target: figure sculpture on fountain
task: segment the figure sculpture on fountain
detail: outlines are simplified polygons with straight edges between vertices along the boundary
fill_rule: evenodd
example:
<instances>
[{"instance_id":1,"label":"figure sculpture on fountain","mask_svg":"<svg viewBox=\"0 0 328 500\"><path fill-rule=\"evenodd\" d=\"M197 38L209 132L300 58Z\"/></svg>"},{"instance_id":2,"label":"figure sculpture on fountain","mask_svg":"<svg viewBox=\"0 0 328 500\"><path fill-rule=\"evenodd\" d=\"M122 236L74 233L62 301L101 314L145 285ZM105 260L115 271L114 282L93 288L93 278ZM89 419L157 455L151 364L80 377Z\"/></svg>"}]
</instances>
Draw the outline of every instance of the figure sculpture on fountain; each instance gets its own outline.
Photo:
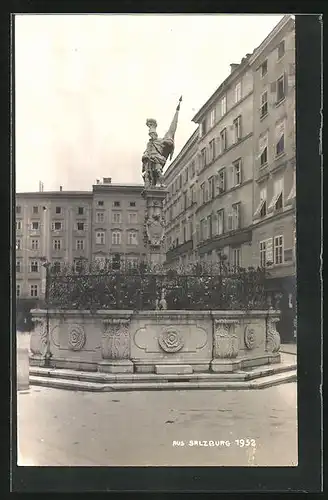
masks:
<instances>
[{"instance_id":1,"label":"figure sculpture on fountain","mask_svg":"<svg viewBox=\"0 0 328 500\"><path fill-rule=\"evenodd\" d=\"M163 169L168 158L172 159L174 148L174 137L178 121L178 115L182 98L180 97L178 105L170 127L164 138L158 138L158 135L156 131L157 123L155 119L147 119L146 124L148 126L150 139L147 145L147 147L142 157L142 175L144 180L145 188L153 188L158 186L163 189L164 187Z\"/></svg>"}]
</instances>

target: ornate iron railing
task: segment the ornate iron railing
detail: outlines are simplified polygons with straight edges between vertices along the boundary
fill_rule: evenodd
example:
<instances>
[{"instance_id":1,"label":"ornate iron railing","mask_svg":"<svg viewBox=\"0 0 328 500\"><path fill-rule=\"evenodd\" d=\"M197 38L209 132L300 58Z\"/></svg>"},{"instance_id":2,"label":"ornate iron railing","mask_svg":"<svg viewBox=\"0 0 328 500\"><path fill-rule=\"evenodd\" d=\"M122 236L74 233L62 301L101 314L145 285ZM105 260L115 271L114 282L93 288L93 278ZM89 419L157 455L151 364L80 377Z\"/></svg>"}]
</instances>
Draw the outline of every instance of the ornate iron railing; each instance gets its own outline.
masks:
<instances>
[{"instance_id":1,"label":"ornate iron railing","mask_svg":"<svg viewBox=\"0 0 328 500\"><path fill-rule=\"evenodd\" d=\"M133 267L123 266L116 268L111 265L101 268L94 264L82 267L65 266L59 273L51 269L48 278L48 307L64 309L88 309L92 310L111 309L152 310L160 308L187 310L196 310L267 309L269 304L274 307L272 300L268 302L265 271L261 269L246 269L230 267L222 264L216 266L198 265L176 270L165 270L159 267L151 269L144 264Z\"/></svg>"}]
</instances>

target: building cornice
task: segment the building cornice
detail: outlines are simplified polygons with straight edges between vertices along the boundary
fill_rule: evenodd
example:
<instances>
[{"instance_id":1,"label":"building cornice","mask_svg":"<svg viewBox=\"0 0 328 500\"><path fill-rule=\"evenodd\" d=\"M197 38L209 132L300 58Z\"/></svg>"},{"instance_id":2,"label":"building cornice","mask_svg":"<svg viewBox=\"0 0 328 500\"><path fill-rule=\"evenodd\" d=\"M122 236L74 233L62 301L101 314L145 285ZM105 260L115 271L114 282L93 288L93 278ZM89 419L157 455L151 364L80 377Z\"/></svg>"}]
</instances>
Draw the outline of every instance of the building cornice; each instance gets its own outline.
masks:
<instances>
[{"instance_id":1,"label":"building cornice","mask_svg":"<svg viewBox=\"0 0 328 500\"><path fill-rule=\"evenodd\" d=\"M97 185L93 185L93 193L103 193L104 191L113 192L136 192L140 193L144 190L144 185L140 184L131 185L111 184L95 184Z\"/></svg>"},{"instance_id":2,"label":"building cornice","mask_svg":"<svg viewBox=\"0 0 328 500\"><path fill-rule=\"evenodd\" d=\"M197 113L192 119L192 122L199 123L212 105L216 102L225 94L232 84L246 72L249 67L249 62L250 56L246 57L244 62L240 63L240 64L221 84L217 89L200 109Z\"/></svg>"},{"instance_id":3,"label":"building cornice","mask_svg":"<svg viewBox=\"0 0 328 500\"><path fill-rule=\"evenodd\" d=\"M284 16L263 41L255 50L249 60L249 65L254 65L255 63L263 52L275 38L283 29L289 25L292 27L294 24L294 20L290 14Z\"/></svg>"},{"instance_id":4,"label":"building cornice","mask_svg":"<svg viewBox=\"0 0 328 500\"><path fill-rule=\"evenodd\" d=\"M93 193L90 191L44 191L40 192L17 192L16 194L16 198L22 197L31 198L41 198L43 199L55 197L59 197L63 198L68 197L76 198L77 197L81 197L92 198Z\"/></svg>"}]
</instances>

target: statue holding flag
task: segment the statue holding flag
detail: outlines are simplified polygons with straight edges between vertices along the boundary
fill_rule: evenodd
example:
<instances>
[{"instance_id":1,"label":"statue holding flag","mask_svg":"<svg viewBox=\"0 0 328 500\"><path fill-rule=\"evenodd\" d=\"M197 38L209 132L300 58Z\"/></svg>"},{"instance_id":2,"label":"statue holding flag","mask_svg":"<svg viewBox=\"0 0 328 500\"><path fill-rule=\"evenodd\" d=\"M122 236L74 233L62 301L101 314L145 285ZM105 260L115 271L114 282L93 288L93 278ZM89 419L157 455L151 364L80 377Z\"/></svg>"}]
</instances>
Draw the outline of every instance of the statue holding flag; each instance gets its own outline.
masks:
<instances>
[{"instance_id":1,"label":"statue holding flag","mask_svg":"<svg viewBox=\"0 0 328 500\"><path fill-rule=\"evenodd\" d=\"M163 169L168 158L172 159L174 148L174 136L176 131L178 120L178 115L182 98L180 97L178 105L170 127L164 138L158 138L158 135L156 131L157 123L155 119L147 119L146 124L148 126L150 139L147 145L147 148L142 157L142 174L144 179L145 187L155 187L158 185L164 187Z\"/></svg>"}]
</instances>

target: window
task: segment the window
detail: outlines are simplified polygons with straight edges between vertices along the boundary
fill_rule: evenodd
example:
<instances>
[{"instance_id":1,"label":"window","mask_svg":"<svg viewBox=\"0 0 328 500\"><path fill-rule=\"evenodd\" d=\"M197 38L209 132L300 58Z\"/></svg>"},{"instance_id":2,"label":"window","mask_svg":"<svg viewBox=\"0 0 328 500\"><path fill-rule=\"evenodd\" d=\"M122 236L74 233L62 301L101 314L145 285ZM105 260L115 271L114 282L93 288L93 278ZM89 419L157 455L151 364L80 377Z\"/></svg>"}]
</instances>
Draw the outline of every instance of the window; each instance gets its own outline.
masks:
<instances>
[{"instance_id":1,"label":"window","mask_svg":"<svg viewBox=\"0 0 328 500\"><path fill-rule=\"evenodd\" d=\"M235 230L240 228L240 203L237 203L232 205L232 230Z\"/></svg>"},{"instance_id":2,"label":"window","mask_svg":"<svg viewBox=\"0 0 328 500\"><path fill-rule=\"evenodd\" d=\"M225 127L221 132L220 135L221 153L223 153L227 148L227 131Z\"/></svg>"},{"instance_id":3,"label":"window","mask_svg":"<svg viewBox=\"0 0 328 500\"><path fill-rule=\"evenodd\" d=\"M53 222L52 225L53 230L56 231L61 231L62 229L62 223L60 222Z\"/></svg>"},{"instance_id":4,"label":"window","mask_svg":"<svg viewBox=\"0 0 328 500\"><path fill-rule=\"evenodd\" d=\"M39 240L37 239L32 239L31 242L31 249L34 250L38 250L39 248Z\"/></svg>"},{"instance_id":5,"label":"window","mask_svg":"<svg viewBox=\"0 0 328 500\"><path fill-rule=\"evenodd\" d=\"M235 103L239 102L241 99L241 82L240 82L236 84L234 93L235 99Z\"/></svg>"},{"instance_id":6,"label":"window","mask_svg":"<svg viewBox=\"0 0 328 500\"><path fill-rule=\"evenodd\" d=\"M268 161L268 135L266 132L266 134L259 138L259 148L260 166L262 167L266 165Z\"/></svg>"},{"instance_id":7,"label":"window","mask_svg":"<svg viewBox=\"0 0 328 500\"><path fill-rule=\"evenodd\" d=\"M266 60L262 63L261 68L261 76L262 78L267 74L268 70L268 61Z\"/></svg>"},{"instance_id":8,"label":"window","mask_svg":"<svg viewBox=\"0 0 328 500\"><path fill-rule=\"evenodd\" d=\"M21 261L16 261L16 273L20 273L21 271Z\"/></svg>"},{"instance_id":9,"label":"window","mask_svg":"<svg viewBox=\"0 0 328 500\"><path fill-rule=\"evenodd\" d=\"M21 206L16 206L16 214L21 214Z\"/></svg>"},{"instance_id":10,"label":"window","mask_svg":"<svg viewBox=\"0 0 328 500\"><path fill-rule=\"evenodd\" d=\"M39 222L37 221L33 221L31 225L31 229L34 230L39 230Z\"/></svg>"},{"instance_id":11,"label":"window","mask_svg":"<svg viewBox=\"0 0 328 500\"><path fill-rule=\"evenodd\" d=\"M30 296L33 297L38 297L38 285L36 284L32 284L34 285L30 285Z\"/></svg>"},{"instance_id":12,"label":"window","mask_svg":"<svg viewBox=\"0 0 328 500\"><path fill-rule=\"evenodd\" d=\"M127 260L128 268L130 269L137 268L139 260L138 257L128 257Z\"/></svg>"},{"instance_id":13,"label":"window","mask_svg":"<svg viewBox=\"0 0 328 500\"><path fill-rule=\"evenodd\" d=\"M192 218L189 218L188 224L189 226L189 238L192 239L193 237L193 222Z\"/></svg>"},{"instance_id":14,"label":"window","mask_svg":"<svg viewBox=\"0 0 328 500\"><path fill-rule=\"evenodd\" d=\"M120 245L121 243L121 233L119 232L113 232L112 235L112 244L115 245Z\"/></svg>"},{"instance_id":15,"label":"window","mask_svg":"<svg viewBox=\"0 0 328 500\"><path fill-rule=\"evenodd\" d=\"M104 245L105 243L105 232L101 231L100 232L96 232L96 244Z\"/></svg>"},{"instance_id":16,"label":"window","mask_svg":"<svg viewBox=\"0 0 328 500\"><path fill-rule=\"evenodd\" d=\"M76 242L76 249L79 250L84 250L84 240L82 239L78 239Z\"/></svg>"},{"instance_id":17,"label":"window","mask_svg":"<svg viewBox=\"0 0 328 500\"><path fill-rule=\"evenodd\" d=\"M278 210L282 208L283 208L283 178L279 178L274 181L274 192L272 200L268 208L268 211L274 210Z\"/></svg>"},{"instance_id":18,"label":"window","mask_svg":"<svg viewBox=\"0 0 328 500\"><path fill-rule=\"evenodd\" d=\"M39 212L39 207L37 206L33 206L33 211L32 209L33 213L34 214L38 214Z\"/></svg>"},{"instance_id":19,"label":"window","mask_svg":"<svg viewBox=\"0 0 328 500\"><path fill-rule=\"evenodd\" d=\"M217 212L217 234L220 235L224 233L224 209L222 209Z\"/></svg>"},{"instance_id":20,"label":"window","mask_svg":"<svg viewBox=\"0 0 328 500\"><path fill-rule=\"evenodd\" d=\"M129 222L130 223L137 223L137 213L132 213L132 212L128 214Z\"/></svg>"},{"instance_id":21,"label":"window","mask_svg":"<svg viewBox=\"0 0 328 500\"><path fill-rule=\"evenodd\" d=\"M203 182L200 187L201 193L201 204L204 204L205 202L205 182Z\"/></svg>"},{"instance_id":22,"label":"window","mask_svg":"<svg viewBox=\"0 0 328 500\"><path fill-rule=\"evenodd\" d=\"M234 135L235 143L239 141L240 140L242 136L241 125L241 116L238 116L233 122L234 131Z\"/></svg>"},{"instance_id":23,"label":"window","mask_svg":"<svg viewBox=\"0 0 328 500\"><path fill-rule=\"evenodd\" d=\"M82 222L77 222L77 230L80 231L84 231L85 227L84 223Z\"/></svg>"},{"instance_id":24,"label":"window","mask_svg":"<svg viewBox=\"0 0 328 500\"><path fill-rule=\"evenodd\" d=\"M205 119L201 122L199 132L201 137L205 135L207 131L206 124L206 119Z\"/></svg>"},{"instance_id":25,"label":"window","mask_svg":"<svg viewBox=\"0 0 328 500\"><path fill-rule=\"evenodd\" d=\"M191 189L191 204L195 203L196 201L196 197L195 186L193 186L195 185L191 186L190 191Z\"/></svg>"},{"instance_id":26,"label":"window","mask_svg":"<svg viewBox=\"0 0 328 500\"><path fill-rule=\"evenodd\" d=\"M212 128L215 124L216 118L216 109L214 109L216 108L212 109L210 116L210 125Z\"/></svg>"},{"instance_id":27,"label":"window","mask_svg":"<svg viewBox=\"0 0 328 500\"><path fill-rule=\"evenodd\" d=\"M213 233L212 215L213 214L210 214L207 218L207 230L208 232L207 237L210 238L212 237Z\"/></svg>"},{"instance_id":28,"label":"window","mask_svg":"<svg viewBox=\"0 0 328 500\"><path fill-rule=\"evenodd\" d=\"M121 223L121 213L119 212L114 212L112 215L112 222L115 223Z\"/></svg>"},{"instance_id":29,"label":"window","mask_svg":"<svg viewBox=\"0 0 328 500\"><path fill-rule=\"evenodd\" d=\"M262 186L264 187L260 188L260 201L258 206L254 214L254 218L264 217L266 215L267 211L267 190L266 186Z\"/></svg>"},{"instance_id":30,"label":"window","mask_svg":"<svg viewBox=\"0 0 328 500\"><path fill-rule=\"evenodd\" d=\"M104 221L104 213L102 212L98 212L97 211L96 216L97 223L103 223Z\"/></svg>"},{"instance_id":31,"label":"window","mask_svg":"<svg viewBox=\"0 0 328 500\"><path fill-rule=\"evenodd\" d=\"M205 238L205 219L201 219L200 222L200 241L203 241Z\"/></svg>"},{"instance_id":32,"label":"window","mask_svg":"<svg viewBox=\"0 0 328 500\"><path fill-rule=\"evenodd\" d=\"M260 216L263 217L266 215L266 205L267 195L267 191L266 187L263 187L260 191L260 202L262 206L261 207L260 212Z\"/></svg>"},{"instance_id":33,"label":"window","mask_svg":"<svg viewBox=\"0 0 328 500\"><path fill-rule=\"evenodd\" d=\"M278 265L283 263L283 236L276 236L274 239L274 264L276 264Z\"/></svg>"},{"instance_id":34,"label":"window","mask_svg":"<svg viewBox=\"0 0 328 500\"><path fill-rule=\"evenodd\" d=\"M276 125L276 156L278 156L283 153L285 148L284 137L285 125L283 119L283 121Z\"/></svg>"},{"instance_id":35,"label":"window","mask_svg":"<svg viewBox=\"0 0 328 500\"><path fill-rule=\"evenodd\" d=\"M241 264L241 249L239 248L233 248L232 251L232 258L233 266L239 268Z\"/></svg>"},{"instance_id":36,"label":"window","mask_svg":"<svg viewBox=\"0 0 328 500\"><path fill-rule=\"evenodd\" d=\"M16 297L20 297L21 293L21 286L18 282L16 285Z\"/></svg>"},{"instance_id":37,"label":"window","mask_svg":"<svg viewBox=\"0 0 328 500\"><path fill-rule=\"evenodd\" d=\"M183 195L183 210L186 210L188 207L188 199L187 192L184 192Z\"/></svg>"},{"instance_id":38,"label":"window","mask_svg":"<svg viewBox=\"0 0 328 500\"><path fill-rule=\"evenodd\" d=\"M266 91L262 93L261 98L260 117L261 118L265 117L268 113L268 95L267 91Z\"/></svg>"},{"instance_id":39,"label":"window","mask_svg":"<svg viewBox=\"0 0 328 500\"><path fill-rule=\"evenodd\" d=\"M98 206L101 207L99 206L103 207L104 205L104 201L100 200L97 202L97 206Z\"/></svg>"},{"instance_id":40,"label":"window","mask_svg":"<svg viewBox=\"0 0 328 500\"><path fill-rule=\"evenodd\" d=\"M214 161L215 157L215 139L214 139L209 142L209 162Z\"/></svg>"},{"instance_id":41,"label":"window","mask_svg":"<svg viewBox=\"0 0 328 500\"><path fill-rule=\"evenodd\" d=\"M185 170L185 181L187 184L189 177L189 171L187 167Z\"/></svg>"},{"instance_id":42,"label":"window","mask_svg":"<svg viewBox=\"0 0 328 500\"><path fill-rule=\"evenodd\" d=\"M20 239L16 239L16 250L21 250L21 241Z\"/></svg>"},{"instance_id":43,"label":"window","mask_svg":"<svg viewBox=\"0 0 328 500\"><path fill-rule=\"evenodd\" d=\"M279 44L277 49L278 55L278 60L279 60L284 56L285 52L285 42L283 39Z\"/></svg>"},{"instance_id":44,"label":"window","mask_svg":"<svg viewBox=\"0 0 328 500\"><path fill-rule=\"evenodd\" d=\"M103 256L96 256L95 259L95 263L98 268L103 269L105 266L106 258Z\"/></svg>"},{"instance_id":45,"label":"window","mask_svg":"<svg viewBox=\"0 0 328 500\"><path fill-rule=\"evenodd\" d=\"M132 201L130 201L130 205L129 203L130 207L135 207L136 206L136 202Z\"/></svg>"},{"instance_id":46,"label":"window","mask_svg":"<svg viewBox=\"0 0 328 500\"><path fill-rule=\"evenodd\" d=\"M209 195L210 199L213 199L215 196L215 187L214 176L212 176L211 178L210 176L208 183L209 181Z\"/></svg>"},{"instance_id":47,"label":"window","mask_svg":"<svg viewBox=\"0 0 328 500\"><path fill-rule=\"evenodd\" d=\"M233 163L233 186L237 186L241 184L241 159L240 159Z\"/></svg>"},{"instance_id":48,"label":"window","mask_svg":"<svg viewBox=\"0 0 328 500\"><path fill-rule=\"evenodd\" d=\"M266 241L262 241L261 243L260 241L260 267L262 268L266 267Z\"/></svg>"},{"instance_id":49,"label":"window","mask_svg":"<svg viewBox=\"0 0 328 500\"><path fill-rule=\"evenodd\" d=\"M194 159L191 163L190 167L191 173L191 177L192 179L195 175L195 163Z\"/></svg>"},{"instance_id":50,"label":"window","mask_svg":"<svg viewBox=\"0 0 328 500\"><path fill-rule=\"evenodd\" d=\"M219 193L221 193L225 191L225 168L223 168L219 171L218 176L218 189Z\"/></svg>"},{"instance_id":51,"label":"window","mask_svg":"<svg viewBox=\"0 0 328 500\"><path fill-rule=\"evenodd\" d=\"M61 214L61 207L57 206L56 207L55 211L56 213L57 214Z\"/></svg>"},{"instance_id":52,"label":"window","mask_svg":"<svg viewBox=\"0 0 328 500\"><path fill-rule=\"evenodd\" d=\"M179 178L179 189L183 188L182 187L182 176L180 173L178 180Z\"/></svg>"},{"instance_id":53,"label":"window","mask_svg":"<svg viewBox=\"0 0 328 500\"><path fill-rule=\"evenodd\" d=\"M80 273L83 271L83 263L81 259L76 259L75 258L74 263L75 272Z\"/></svg>"},{"instance_id":54,"label":"window","mask_svg":"<svg viewBox=\"0 0 328 500\"><path fill-rule=\"evenodd\" d=\"M59 273L61 270L61 263L59 261L55 261L53 265L52 269L54 273Z\"/></svg>"},{"instance_id":55,"label":"window","mask_svg":"<svg viewBox=\"0 0 328 500\"><path fill-rule=\"evenodd\" d=\"M227 105L226 96L224 96L221 100L221 116L225 115L227 111Z\"/></svg>"},{"instance_id":56,"label":"window","mask_svg":"<svg viewBox=\"0 0 328 500\"><path fill-rule=\"evenodd\" d=\"M61 250L61 240L57 239L54 239L53 242L53 249L56 250Z\"/></svg>"},{"instance_id":57,"label":"window","mask_svg":"<svg viewBox=\"0 0 328 500\"><path fill-rule=\"evenodd\" d=\"M130 231L129 233L128 231L128 244L131 245L137 245L138 243L137 233L135 232Z\"/></svg>"},{"instance_id":58,"label":"window","mask_svg":"<svg viewBox=\"0 0 328 500\"><path fill-rule=\"evenodd\" d=\"M16 231L19 230L23 229L22 228L22 222L23 221L20 220L16 221Z\"/></svg>"},{"instance_id":59,"label":"window","mask_svg":"<svg viewBox=\"0 0 328 500\"><path fill-rule=\"evenodd\" d=\"M39 270L39 265L38 261L31 261L30 266L30 271L33 272L38 272Z\"/></svg>"},{"instance_id":60,"label":"window","mask_svg":"<svg viewBox=\"0 0 328 500\"><path fill-rule=\"evenodd\" d=\"M84 207L78 207L78 215L84 215Z\"/></svg>"},{"instance_id":61,"label":"window","mask_svg":"<svg viewBox=\"0 0 328 500\"><path fill-rule=\"evenodd\" d=\"M277 81L276 98L276 102L278 103L285 98L285 77L283 74Z\"/></svg>"},{"instance_id":62,"label":"window","mask_svg":"<svg viewBox=\"0 0 328 500\"><path fill-rule=\"evenodd\" d=\"M200 156L201 164L201 168L204 168L206 165L206 148L203 148L201 151L201 158Z\"/></svg>"}]
</instances>

